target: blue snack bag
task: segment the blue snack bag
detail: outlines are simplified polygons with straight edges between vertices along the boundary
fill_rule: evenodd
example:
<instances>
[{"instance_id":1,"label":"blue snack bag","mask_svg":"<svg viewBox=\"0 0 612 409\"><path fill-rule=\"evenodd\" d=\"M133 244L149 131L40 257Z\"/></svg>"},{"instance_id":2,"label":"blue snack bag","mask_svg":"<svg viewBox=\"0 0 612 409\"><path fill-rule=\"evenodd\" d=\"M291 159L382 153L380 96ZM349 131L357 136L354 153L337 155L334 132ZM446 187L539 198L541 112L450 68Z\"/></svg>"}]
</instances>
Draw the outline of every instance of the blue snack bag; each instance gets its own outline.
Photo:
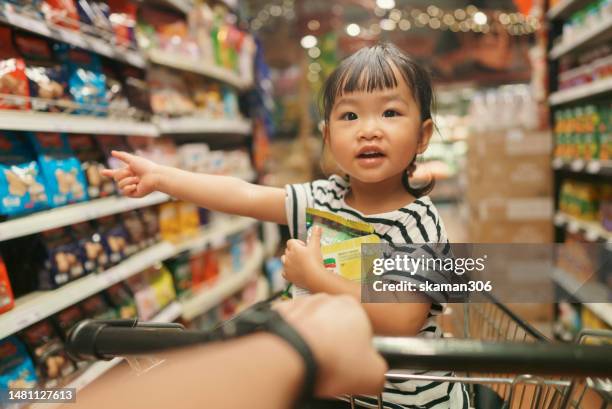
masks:
<instances>
[{"instance_id":1,"label":"blue snack bag","mask_svg":"<svg viewBox=\"0 0 612 409\"><path fill-rule=\"evenodd\" d=\"M44 179L39 167L34 158L34 153L30 150L25 137L11 132L0 132L0 215L11 216L47 208L47 194L44 183Z\"/></svg>"},{"instance_id":2,"label":"blue snack bag","mask_svg":"<svg viewBox=\"0 0 612 409\"><path fill-rule=\"evenodd\" d=\"M54 45L56 54L63 63L68 68L68 81L69 91L72 97L75 102L82 105L82 108L76 110L75 114L104 116L107 114L108 104L106 97L106 77L103 73L101 64L98 56L88 52L74 48L62 43L58 43Z\"/></svg>"},{"instance_id":3,"label":"blue snack bag","mask_svg":"<svg viewBox=\"0 0 612 409\"><path fill-rule=\"evenodd\" d=\"M65 204L88 200L86 179L82 171L81 163L74 155L71 149L66 136L59 133L48 133L39 132L35 133L28 133L29 139L38 157L38 162L45 180L49 206L54 207L61 206Z\"/></svg>"},{"instance_id":4,"label":"blue snack bag","mask_svg":"<svg viewBox=\"0 0 612 409\"><path fill-rule=\"evenodd\" d=\"M37 386L38 381L32 360L22 342L14 336L9 337L0 341L0 389L6 390L12 388L33 388Z\"/></svg>"}]
</instances>

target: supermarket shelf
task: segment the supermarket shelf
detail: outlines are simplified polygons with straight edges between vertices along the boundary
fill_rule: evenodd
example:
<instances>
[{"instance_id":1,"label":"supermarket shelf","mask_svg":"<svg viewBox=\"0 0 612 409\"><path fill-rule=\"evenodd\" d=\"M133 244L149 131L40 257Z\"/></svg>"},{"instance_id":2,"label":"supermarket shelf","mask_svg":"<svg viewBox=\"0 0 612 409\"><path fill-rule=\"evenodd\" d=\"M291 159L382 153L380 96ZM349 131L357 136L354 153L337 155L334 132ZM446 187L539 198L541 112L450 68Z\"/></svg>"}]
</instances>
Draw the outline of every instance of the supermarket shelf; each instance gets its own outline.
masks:
<instances>
[{"instance_id":1,"label":"supermarket shelf","mask_svg":"<svg viewBox=\"0 0 612 409\"><path fill-rule=\"evenodd\" d=\"M584 233L587 240L592 241L604 241L612 244L612 232L606 231L599 223L581 220L577 218L562 212L556 212L554 219L554 224L558 227L564 227L571 233L575 233L580 231Z\"/></svg>"},{"instance_id":2,"label":"supermarket shelf","mask_svg":"<svg viewBox=\"0 0 612 409\"><path fill-rule=\"evenodd\" d=\"M150 62L179 70L187 71L206 76L226 83L240 89L246 89L251 86L250 82L245 81L241 76L231 70L208 63L189 58L183 55L179 55L159 50L152 49L148 51L148 58Z\"/></svg>"},{"instance_id":3,"label":"supermarket shelf","mask_svg":"<svg viewBox=\"0 0 612 409\"><path fill-rule=\"evenodd\" d=\"M183 243L175 244L164 241L150 247L138 253L100 274L91 274L52 291L43 291L31 293L18 299L13 309L0 315L0 340L5 337L58 312L69 306L74 304L154 265L181 252L198 246L215 245L217 240L223 241L226 235L238 233L247 226L257 223L253 219L237 218L226 223L208 226L204 228L200 236Z\"/></svg>"},{"instance_id":4,"label":"supermarket shelf","mask_svg":"<svg viewBox=\"0 0 612 409\"><path fill-rule=\"evenodd\" d=\"M137 199L116 196L89 201L40 212L30 215L0 223L0 241L3 241L44 231L59 227L66 226L89 220L98 218L109 215L154 205L168 201L171 198L167 195L159 192L155 192L143 198Z\"/></svg>"},{"instance_id":5,"label":"supermarket shelf","mask_svg":"<svg viewBox=\"0 0 612 409\"><path fill-rule=\"evenodd\" d=\"M571 52L587 47L592 46L609 39L612 35L612 18L609 16L605 22L588 30L578 37L570 41L563 42L553 47L550 52L549 55L551 59L557 59Z\"/></svg>"},{"instance_id":6,"label":"supermarket shelf","mask_svg":"<svg viewBox=\"0 0 612 409\"><path fill-rule=\"evenodd\" d=\"M591 2L588 0L561 0L555 6L548 10L546 16L549 20L562 19L569 17L572 13L588 5Z\"/></svg>"},{"instance_id":7,"label":"supermarket shelf","mask_svg":"<svg viewBox=\"0 0 612 409\"><path fill-rule=\"evenodd\" d=\"M5 4L0 10L0 22L37 34L87 50L92 51L96 53L112 59L121 61L140 68L146 68L146 61L140 52L113 44L101 39L83 33L48 24L46 21L17 12L12 11L10 7Z\"/></svg>"},{"instance_id":8,"label":"supermarket shelf","mask_svg":"<svg viewBox=\"0 0 612 409\"><path fill-rule=\"evenodd\" d=\"M574 276L563 270L559 269L555 269L552 277L554 281L568 293L574 297L601 319L612 327L612 303L600 302L593 303L589 301L598 300L610 299L611 293L609 289L604 284L591 282L585 283L579 282Z\"/></svg>"},{"instance_id":9,"label":"supermarket shelf","mask_svg":"<svg viewBox=\"0 0 612 409\"><path fill-rule=\"evenodd\" d=\"M111 117L107 118L83 115L77 115L54 113L7 110L0 110L0 129L6 130L25 131L37 131L79 133L102 134L121 134L145 136L159 136L158 130L154 124L147 122L139 122L132 120Z\"/></svg>"},{"instance_id":10,"label":"supermarket shelf","mask_svg":"<svg viewBox=\"0 0 612 409\"><path fill-rule=\"evenodd\" d=\"M608 78L606 79L597 81L583 85L577 86L567 89L552 93L549 97L549 101L550 105L559 105L579 100L596 96L607 93L612 92L612 78Z\"/></svg>"},{"instance_id":11,"label":"supermarket shelf","mask_svg":"<svg viewBox=\"0 0 612 409\"><path fill-rule=\"evenodd\" d=\"M595 160L587 161L580 159L568 160L564 160L560 158L555 158L552 162L553 169L570 171L576 173L582 173L605 176L608 177L612 176L612 160L605 161Z\"/></svg>"},{"instance_id":12,"label":"supermarket shelf","mask_svg":"<svg viewBox=\"0 0 612 409\"><path fill-rule=\"evenodd\" d=\"M75 388L77 392L81 390L102 376L123 361L123 358L117 357L107 361L96 361L83 371L84 372L71 382L64 386L67 388ZM181 310L181 304L177 301L173 301L160 312L160 313L150 320L151 322L166 323L173 322L180 316ZM36 404L31 406L32 409L49 409L59 407L61 404Z\"/></svg>"},{"instance_id":13,"label":"supermarket shelf","mask_svg":"<svg viewBox=\"0 0 612 409\"><path fill-rule=\"evenodd\" d=\"M240 290L249 280L255 276L263 261L264 253L262 244L258 243L254 250L254 254L251 255L241 271L232 273L219 278L211 287L205 288L197 292L189 299L183 302L182 308L183 312L182 317L188 321L204 313L222 301L227 297Z\"/></svg>"},{"instance_id":14,"label":"supermarket shelf","mask_svg":"<svg viewBox=\"0 0 612 409\"><path fill-rule=\"evenodd\" d=\"M156 118L154 122L157 126L161 134L174 134L195 133L218 134L240 134L247 135L251 133L252 127L250 120L240 119L213 119L204 117L190 116L191 117L169 118Z\"/></svg>"}]
</instances>

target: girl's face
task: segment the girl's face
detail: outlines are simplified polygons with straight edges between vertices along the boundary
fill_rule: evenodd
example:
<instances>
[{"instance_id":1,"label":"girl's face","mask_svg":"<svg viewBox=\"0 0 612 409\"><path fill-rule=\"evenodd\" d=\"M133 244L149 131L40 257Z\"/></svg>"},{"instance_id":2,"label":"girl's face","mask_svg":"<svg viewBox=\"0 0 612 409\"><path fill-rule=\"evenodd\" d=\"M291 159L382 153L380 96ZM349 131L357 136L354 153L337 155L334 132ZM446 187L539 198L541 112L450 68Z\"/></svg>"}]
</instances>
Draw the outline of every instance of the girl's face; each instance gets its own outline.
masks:
<instances>
[{"instance_id":1,"label":"girl's face","mask_svg":"<svg viewBox=\"0 0 612 409\"><path fill-rule=\"evenodd\" d=\"M433 130L432 120L421 121L419 107L414 98L410 89L400 73L394 66L394 73L398 81L398 87L371 92L359 91L338 96L333 107L325 133L325 141L338 165L346 174L364 183L378 183L394 177L401 176L417 153L422 153L426 149Z\"/></svg>"}]
</instances>

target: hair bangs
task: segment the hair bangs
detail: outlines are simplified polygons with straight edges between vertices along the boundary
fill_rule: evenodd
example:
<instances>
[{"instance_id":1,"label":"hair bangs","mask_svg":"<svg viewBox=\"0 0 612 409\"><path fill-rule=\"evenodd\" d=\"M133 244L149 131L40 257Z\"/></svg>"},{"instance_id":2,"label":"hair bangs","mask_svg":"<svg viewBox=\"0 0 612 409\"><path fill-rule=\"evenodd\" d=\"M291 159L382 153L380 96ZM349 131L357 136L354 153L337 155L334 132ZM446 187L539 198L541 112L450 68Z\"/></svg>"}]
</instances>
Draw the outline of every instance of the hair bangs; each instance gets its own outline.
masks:
<instances>
[{"instance_id":1,"label":"hair bangs","mask_svg":"<svg viewBox=\"0 0 612 409\"><path fill-rule=\"evenodd\" d=\"M364 49L356 54L352 64L339 68L339 76L334 92L335 96L343 95L347 93L358 92L364 92L371 93L375 91L380 91L397 87L399 82L391 64L385 56L373 49Z\"/></svg>"}]
</instances>

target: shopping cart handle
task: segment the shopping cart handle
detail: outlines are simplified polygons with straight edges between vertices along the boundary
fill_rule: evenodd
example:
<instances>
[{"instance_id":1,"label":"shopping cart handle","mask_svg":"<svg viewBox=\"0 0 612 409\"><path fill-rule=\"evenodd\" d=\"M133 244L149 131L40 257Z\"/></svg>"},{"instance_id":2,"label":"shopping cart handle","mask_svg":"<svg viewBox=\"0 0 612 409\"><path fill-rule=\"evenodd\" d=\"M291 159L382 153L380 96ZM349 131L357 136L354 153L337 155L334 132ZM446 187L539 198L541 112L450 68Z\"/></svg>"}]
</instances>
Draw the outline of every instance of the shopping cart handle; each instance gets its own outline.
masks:
<instances>
[{"instance_id":1,"label":"shopping cart handle","mask_svg":"<svg viewBox=\"0 0 612 409\"><path fill-rule=\"evenodd\" d=\"M373 342L375 347L384 357L392 369L430 370L441 370L463 372L488 373L550 375L612 376L612 346L537 342L527 343L502 343L460 339L438 339L375 337Z\"/></svg>"}]
</instances>

